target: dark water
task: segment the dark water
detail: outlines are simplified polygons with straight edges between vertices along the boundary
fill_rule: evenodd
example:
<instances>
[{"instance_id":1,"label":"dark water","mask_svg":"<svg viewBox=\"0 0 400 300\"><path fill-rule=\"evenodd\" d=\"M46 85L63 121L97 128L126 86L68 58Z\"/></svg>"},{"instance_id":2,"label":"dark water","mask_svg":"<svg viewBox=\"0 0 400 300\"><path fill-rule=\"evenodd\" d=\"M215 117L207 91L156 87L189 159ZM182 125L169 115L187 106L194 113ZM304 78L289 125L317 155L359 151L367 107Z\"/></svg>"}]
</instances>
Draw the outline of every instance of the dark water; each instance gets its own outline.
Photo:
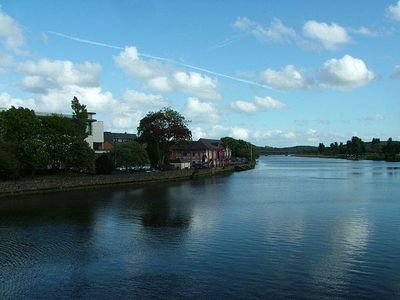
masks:
<instances>
[{"instance_id":1,"label":"dark water","mask_svg":"<svg viewBox=\"0 0 400 300\"><path fill-rule=\"evenodd\" d=\"M0 200L0 299L39 298L86 298L99 299L122 298L212 298L305 298L309 299L342 298L400 299L400 164L395 163L283 157L262 157L255 170L219 177L167 185L159 185L137 189L129 188L106 189L31 196Z\"/></svg>"}]
</instances>

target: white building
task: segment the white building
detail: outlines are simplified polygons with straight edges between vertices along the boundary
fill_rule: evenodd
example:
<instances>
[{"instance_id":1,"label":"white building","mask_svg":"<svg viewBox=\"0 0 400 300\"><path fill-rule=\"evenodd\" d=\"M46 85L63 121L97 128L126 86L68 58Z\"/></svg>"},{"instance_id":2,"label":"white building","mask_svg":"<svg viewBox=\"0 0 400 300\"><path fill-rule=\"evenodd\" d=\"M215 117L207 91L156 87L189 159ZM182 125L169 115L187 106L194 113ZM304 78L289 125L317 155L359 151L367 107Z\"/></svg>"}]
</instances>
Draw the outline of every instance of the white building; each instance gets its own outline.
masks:
<instances>
[{"instance_id":1,"label":"white building","mask_svg":"<svg viewBox=\"0 0 400 300\"><path fill-rule=\"evenodd\" d=\"M98 121L92 117L96 114L92 112L88 112L88 125L87 130L88 136L85 140L96 153L102 153L106 151L101 150L104 142L104 125L103 121Z\"/></svg>"}]
</instances>

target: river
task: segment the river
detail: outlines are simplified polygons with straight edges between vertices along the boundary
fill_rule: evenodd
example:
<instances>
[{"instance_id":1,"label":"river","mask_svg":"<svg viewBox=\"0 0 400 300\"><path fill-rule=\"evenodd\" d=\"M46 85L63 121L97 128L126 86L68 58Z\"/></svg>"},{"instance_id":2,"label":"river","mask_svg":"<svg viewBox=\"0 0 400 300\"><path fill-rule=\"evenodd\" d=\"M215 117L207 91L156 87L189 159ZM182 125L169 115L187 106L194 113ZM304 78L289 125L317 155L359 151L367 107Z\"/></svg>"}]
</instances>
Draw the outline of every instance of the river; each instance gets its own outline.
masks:
<instances>
[{"instance_id":1,"label":"river","mask_svg":"<svg viewBox=\"0 0 400 300\"><path fill-rule=\"evenodd\" d=\"M255 169L224 176L135 188L128 187L106 188L0 199L0 299L22 299L88 298L97 299L124 298L167 299L185 298L196 299L293 298L318 299L341 298L400 299L400 163L269 156L260 158Z\"/></svg>"}]
</instances>

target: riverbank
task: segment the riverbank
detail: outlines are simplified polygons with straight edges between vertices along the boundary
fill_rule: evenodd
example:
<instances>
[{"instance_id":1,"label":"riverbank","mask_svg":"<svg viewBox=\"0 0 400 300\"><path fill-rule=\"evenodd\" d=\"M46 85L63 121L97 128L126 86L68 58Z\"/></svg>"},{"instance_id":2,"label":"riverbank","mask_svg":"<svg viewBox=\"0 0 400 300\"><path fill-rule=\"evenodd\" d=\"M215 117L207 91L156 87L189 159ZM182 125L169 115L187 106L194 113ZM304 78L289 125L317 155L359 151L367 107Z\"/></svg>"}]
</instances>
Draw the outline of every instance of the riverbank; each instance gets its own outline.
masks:
<instances>
[{"instance_id":1,"label":"riverbank","mask_svg":"<svg viewBox=\"0 0 400 300\"><path fill-rule=\"evenodd\" d=\"M392 160L387 160L383 157L374 155L368 155L357 157L353 155L340 154L336 155L332 155L314 154L289 154L292 156L297 157L301 157L322 158L340 159L351 160L365 160L378 161L382 161L399 162L400 160L396 160L390 161Z\"/></svg>"},{"instance_id":2,"label":"riverbank","mask_svg":"<svg viewBox=\"0 0 400 300\"><path fill-rule=\"evenodd\" d=\"M187 180L227 173L231 173L235 171L235 166L227 166L225 167L206 169L192 169L176 170L160 172L152 172L146 173L144 172L129 174L95 175L83 175L73 174L63 175L43 176L32 178L28 178L12 181L6 181L0 182L0 197L16 195L63 191L78 189L117 185L141 185L159 182L165 182L183 180Z\"/></svg>"}]
</instances>

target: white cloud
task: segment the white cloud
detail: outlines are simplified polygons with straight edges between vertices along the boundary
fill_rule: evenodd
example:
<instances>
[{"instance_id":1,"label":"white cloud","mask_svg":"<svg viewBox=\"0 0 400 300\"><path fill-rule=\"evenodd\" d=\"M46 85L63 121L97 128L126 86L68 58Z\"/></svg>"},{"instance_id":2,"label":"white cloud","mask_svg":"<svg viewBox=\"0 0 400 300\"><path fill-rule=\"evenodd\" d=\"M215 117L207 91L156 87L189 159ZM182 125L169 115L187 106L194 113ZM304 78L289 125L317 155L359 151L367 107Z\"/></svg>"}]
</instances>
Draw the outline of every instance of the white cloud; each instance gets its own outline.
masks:
<instances>
[{"instance_id":1,"label":"white cloud","mask_svg":"<svg viewBox=\"0 0 400 300\"><path fill-rule=\"evenodd\" d=\"M192 138L193 140L197 140L201 138L206 138L207 136L207 134L205 130L200 127L196 127L190 131L192 131Z\"/></svg>"},{"instance_id":2,"label":"white cloud","mask_svg":"<svg viewBox=\"0 0 400 300\"><path fill-rule=\"evenodd\" d=\"M19 51L24 44L24 38L21 25L8 15L4 13L0 5L0 38L2 42L3 46L10 50Z\"/></svg>"},{"instance_id":3,"label":"white cloud","mask_svg":"<svg viewBox=\"0 0 400 300\"><path fill-rule=\"evenodd\" d=\"M221 97L217 86L217 80L211 78L205 75L195 72L188 72L178 71L173 73L171 77L164 76L160 76L152 78L148 80L146 86L151 89L156 91L163 92L173 92L179 91L184 92L187 94L202 98L203 99L216 100Z\"/></svg>"},{"instance_id":4,"label":"white cloud","mask_svg":"<svg viewBox=\"0 0 400 300\"><path fill-rule=\"evenodd\" d=\"M240 101L233 102L231 105L232 108L238 111L249 113L256 112L258 109L255 104L251 102L244 101L238 100Z\"/></svg>"},{"instance_id":5,"label":"white cloud","mask_svg":"<svg viewBox=\"0 0 400 300\"><path fill-rule=\"evenodd\" d=\"M220 94L218 90L217 80L196 72L185 72L153 60L144 60L140 58L136 47L127 47L118 54L120 55L114 56L114 60L118 67L124 70L126 75L137 78L141 78L145 80L145 86L155 91L162 92L183 92L187 94L205 99L215 100L220 98Z\"/></svg>"},{"instance_id":6,"label":"white cloud","mask_svg":"<svg viewBox=\"0 0 400 300\"><path fill-rule=\"evenodd\" d=\"M331 59L325 62L319 71L318 78L322 87L331 88L342 90L348 90L363 86L367 84L376 77L375 76L374 73L368 69L365 63L362 59L355 58L349 55L345 55L340 59Z\"/></svg>"},{"instance_id":7,"label":"white cloud","mask_svg":"<svg viewBox=\"0 0 400 300\"><path fill-rule=\"evenodd\" d=\"M186 92L193 95L203 98L214 100L219 99L220 95L217 88L217 80L201 74L196 72L176 72L173 77L175 84L177 88Z\"/></svg>"},{"instance_id":8,"label":"white cloud","mask_svg":"<svg viewBox=\"0 0 400 300\"><path fill-rule=\"evenodd\" d=\"M305 36L318 41L328 50L333 50L338 48L342 45L351 42L351 39L347 32L344 28L340 26L335 23L328 24L323 22L320 23L314 20L309 20L304 24L303 29Z\"/></svg>"},{"instance_id":9,"label":"white cloud","mask_svg":"<svg viewBox=\"0 0 400 300\"><path fill-rule=\"evenodd\" d=\"M248 129L240 127L234 127L232 128L231 129L229 135L234 138L239 139L246 140L250 137L249 136L250 131Z\"/></svg>"},{"instance_id":10,"label":"white cloud","mask_svg":"<svg viewBox=\"0 0 400 300\"><path fill-rule=\"evenodd\" d=\"M238 29L242 30L252 35L258 39L263 41L274 42L290 42L296 39L297 35L294 29L285 25L282 21L274 17L269 27L265 27L260 24L249 19L245 17L240 17L234 22L233 26Z\"/></svg>"},{"instance_id":11,"label":"white cloud","mask_svg":"<svg viewBox=\"0 0 400 300\"><path fill-rule=\"evenodd\" d=\"M120 99L116 99L110 91L102 90L99 83L101 72L101 64L86 62L81 64L68 61L42 59L38 61L29 61L18 64L17 69L23 76L19 86L33 97L25 100L14 98L5 93L1 94L0 102L0 106L20 105L26 107L34 108L38 111L60 113L71 113L70 102L75 95L82 103L86 105L89 111L93 111L97 113L99 118L104 120L107 128L112 130L135 131L141 118L150 110L155 109L159 109L170 104L165 98L159 95L145 93L133 90L126 90Z\"/></svg>"},{"instance_id":12,"label":"white cloud","mask_svg":"<svg viewBox=\"0 0 400 300\"><path fill-rule=\"evenodd\" d=\"M197 98L193 97L189 97L187 100L185 110L185 114L188 119L195 123L218 123L219 119L219 115L216 107L214 103L208 102L202 102Z\"/></svg>"},{"instance_id":13,"label":"white cloud","mask_svg":"<svg viewBox=\"0 0 400 300\"><path fill-rule=\"evenodd\" d=\"M246 30L254 26L256 26L256 24L255 22L251 20L246 17L238 17L234 23L233 22L233 27L238 28L236 29Z\"/></svg>"},{"instance_id":14,"label":"white cloud","mask_svg":"<svg viewBox=\"0 0 400 300\"><path fill-rule=\"evenodd\" d=\"M80 101L80 102L86 105L89 111L109 113L114 109L117 103L111 92L102 90L101 87L82 87L75 85L68 85L61 88L48 89L46 93L34 95L37 100L37 106L40 111L56 112L69 113L71 110L71 100L75 95Z\"/></svg>"},{"instance_id":15,"label":"white cloud","mask_svg":"<svg viewBox=\"0 0 400 300\"><path fill-rule=\"evenodd\" d=\"M0 108L10 108L11 106L18 107L23 107L33 109L35 109L36 105L35 100L31 98L27 99L13 98L10 94L6 93L2 92L4 93L0 93Z\"/></svg>"},{"instance_id":16,"label":"white cloud","mask_svg":"<svg viewBox=\"0 0 400 300\"><path fill-rule=\"evenodd\" d=\"M12 58L8 55L4 53L0 52L0 66L9 66L12 62Z\"/></svg>"},{"instance_id":17,"label":"white cloud","mask_svg":"<svg viewBox=\"0 0 400 300\"><path fill-rule=\"evenodd\" d=\"M7 74L11 72L11 73L13 72L12 68L13 64L13 58L9 55L5 53L0 52L0 76L6 75Z\"/></svg>"},{"instance_id":18,"label":"white cloud","mask_svg":"<svg viewBox=\"0 0 400 300\"><path fill-rule=\"evenodd\" d=\"M152 109L156 108L161 109L161 108L169 105L169 101L168 101L161 96L162 95L147 94L133 90L128 90L123 93L122 99L125 103L129 104L136 108L142 109Z\"/></svg>"},{"instance_id":19,"label":"white cloud","mask_svg":"<svg viewBox=\"0 0 400 300\"><path fill-rule=\"evenodd\" d=\"M389 6L387 9L387 13L388 17L389 17L394 20L399 21L400 21L400 1L398 1L398 2L394 4Z\"/></svg>"},{"instance_id":20,"label":"white cloud","mask_svg":"<svg viewBox=\"0 0 400 300\"><path fill-rule=\"evenodd\" d=\"M156 77L166 72L167 67L164 65L156 61L147 61L139 58L138 52L136 47L130 46L132 47L125 47L125 49L116 56L113 57L116 65L125 71L126 75L134 77L145 78Z\"/></svg>"},{"instance_id":21,"label":"white cloud","mask_svg":"<svg viewBox=\"0 0 400 300\"><path fill-rule=\"evenodd\" d=\"M234 109L241 112L250 113L272 109L277 109L284 108L287 106L286 105L279 101L268 96L264 97L262 97L256 96L253 102L243 101L237 101L232 103L231 106Z\"/></svg>"},{"instance_id":22,"label":"white cloud","mask_svg":"<svg viewBox=\"0 0 400 300\"><path fill-rule=\"evenodd\" d=\"M160 77L155 77L148 80L147 83L148 88L161 92L172 92L174 89L168 77L164 76L158 76Z\"/></svg>"},{"instance_id":23,"label":"white cloud","mask_svg":"<svg viewBox=\"0 0 400 300\"><path fill-rule=\"evenodd\" d=\"M374 31L364 26L362 26L358 28L349 28L348 30L353 33L361 35L373 37L378 35L377 32Z\"/></svg>"},{"instance_id":24,"label":"white cloud","mask_svg":"<svg viewBox=\"0 0 400 300\"><path fill-rule=\"evenodd\" d=\"M256 130L252 132L252 137L257 140L259 141L267 139L292 139L296 138L296 134L294 132L290 131L286 131L274 129L272 130Z\"/></svg>"},{"instance_id":25,"label":"white cloud","mask_svg":"<svg viewBox=\"0 0 400 300\"><path fill-rule=\"evenodd\" d=\"M255 101L256 106L262 109L274 109L285 108L286 106L286 105L279 101L268 96L264 97L259 97L257 96L256 95L254 103Z\"/></svg>"},{"instance_id":26,"label":"white cloud","mask_svg":"<svg viewBox=\"0 0 400 300\"><path fill-rule=\"evenodd\" d=\"M293 132L286 132L288 133L284 133L283 136L288 139L295 139L297 137L295 133Z\"/></svg>"},{"instance_id":27,"label":"white cloud","mask_svg":"<svg viewBox=\"0 0 400 300\"><path fill-rule=\"evenodd\" d=\"M366 116L366 120L371 121L381 121L385 119L384 115L380 114L374 114L376 115L371 115L367 117Z\"/></svg>"},{"instance_id":28,"label":"white cloud","mask_svg":"<svg viewBox=\"0 0 400 300\"><path fill-rule=\"evenodd\" d=\"M22 73L26 76L22 80L21 85L24 90L34 93L44 93L50 89L61 88L70 85L75 85L81 87L95 87L99 86L99 79L101 71L101 66L96 63L85 62L81 64L77 64L70 61L53 60L43 59L36 62L34 61L30 61L19 64L18 69Z\"/></svg>"},{"instance_id":29,"label":"white cloud","mask_svg":"<svg viewBox=\"0 0 400 300\"><path fill-rule=\"evenodd\" d=\"M394 68L393 72L391 76L393 78L400 78L400 65L396 65Z\"/></svg>"},{"instance_id":30,"label":"white cloud","mask_svg":"<svg viewBox=\"0 0 400 300\"><path fill-rule=\"evenodd\" d=\"M313 85L312 79L306 77L292 65L288 65L282 69L278 71L271 69L267 69L260 74L260 78L262 83L269 85L274 88L282 90L289 90L304 89L308 88Z\"/></svg>"}]
</instances>

